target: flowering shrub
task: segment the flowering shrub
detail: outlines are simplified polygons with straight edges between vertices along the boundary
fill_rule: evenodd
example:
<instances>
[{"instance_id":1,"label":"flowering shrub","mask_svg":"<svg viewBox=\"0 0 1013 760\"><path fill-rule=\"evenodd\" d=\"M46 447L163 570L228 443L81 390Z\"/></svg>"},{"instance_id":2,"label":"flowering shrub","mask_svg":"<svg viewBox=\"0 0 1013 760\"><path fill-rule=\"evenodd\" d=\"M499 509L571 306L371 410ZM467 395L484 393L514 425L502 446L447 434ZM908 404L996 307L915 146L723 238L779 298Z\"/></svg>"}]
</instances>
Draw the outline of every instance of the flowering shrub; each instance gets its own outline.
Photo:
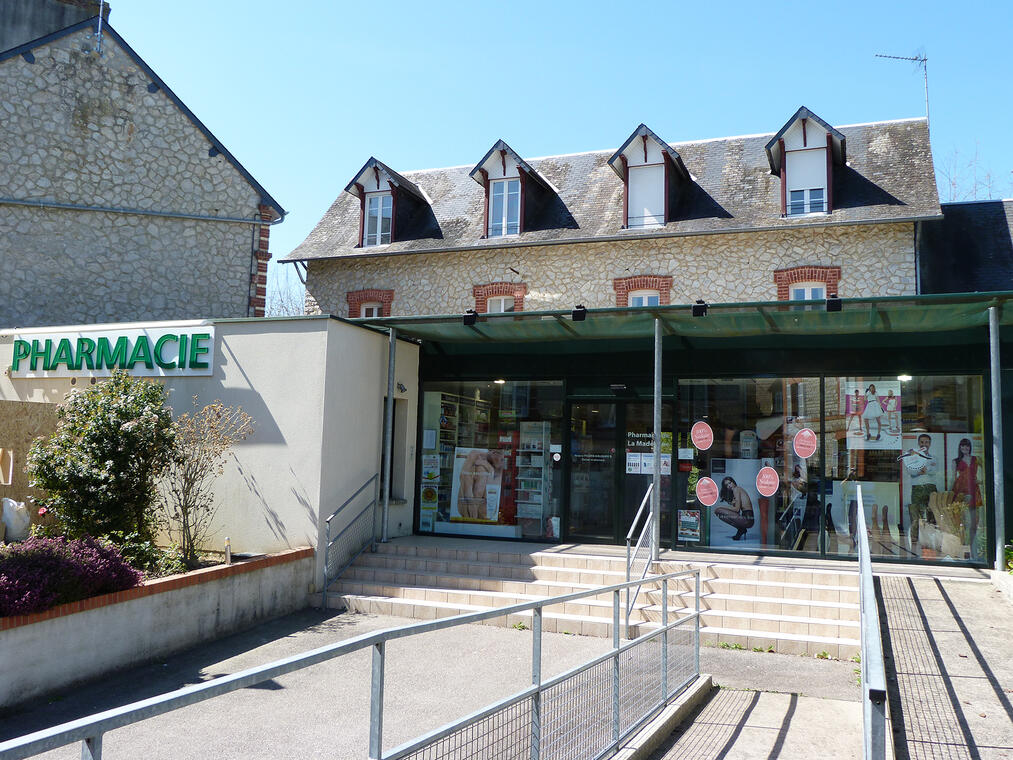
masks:
<instances>
[{"instance_id":1,"label":"flowering shrub","mask_svg":"<svg viewBox=\"0 0 1013 760\"><path fill-rule=\"evenodd\" d=\"M154 532L154 481L168 460L173 440L173 430L164 387L159 383L132 378L124 371L116 370L108 381L70 392L58 411L57 429L51 437L35 440L28 454L26 469L34 486L44 490L46 495L35 500L56 521L58 530L74 537L115 533L136 533L143 539L150 539Z\"/></svg>"},{"instance_id":2,"label":"flowering shrub","mask_svg":"<svg viewBox=\"0 0 1013 760\"><path fill-rule=\"evenodd\" d=\"M124 590L140 584L144 575L126 563L115 546L101 543L89 537L73 540L62 537L32 537L21 543L10 545L0 551L0 616L31 614L43 611L55 605L81 600L92 596Z\"/></svg>"}]
</instances>

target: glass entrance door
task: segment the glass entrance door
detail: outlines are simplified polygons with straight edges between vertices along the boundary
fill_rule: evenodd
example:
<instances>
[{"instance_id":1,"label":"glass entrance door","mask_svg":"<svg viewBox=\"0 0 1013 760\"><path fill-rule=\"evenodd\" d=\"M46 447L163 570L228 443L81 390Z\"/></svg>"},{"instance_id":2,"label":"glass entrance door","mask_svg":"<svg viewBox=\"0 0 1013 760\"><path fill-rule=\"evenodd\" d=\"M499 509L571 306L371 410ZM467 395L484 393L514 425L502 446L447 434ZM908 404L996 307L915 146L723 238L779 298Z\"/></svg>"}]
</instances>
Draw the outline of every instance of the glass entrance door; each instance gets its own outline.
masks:
<instances>
[{"instance_id":1,"label":"glass entrance door","mask_svg":"<svg viewBox=\"0 0 1013 760\"><path fill-rule=\"evenodd\" d=\"M653 403L631 402L624 405L623 424L625 431L623 446L625 460L622 466L623 474L622 497L618 542L623 543L646 492L653 480ZM671 404L662 404L661 479L661 536L666 540L670 534L671 506L672 491L671 480L673 453L672 447L673 409ZM650 509L649 503L644 509ZM643 525L643 516L639 525Z\"/></svg>"},{"instance_id":2,"label":"glass entrance door","mask_svg":"<svg viewBox=\"0 0 1013 760\"><path fill-rule=\"evenodd\" d=\"M567 524L568 537L578 540L602 541L611 542L616 540L616 465L618 404L614 403L573 403L571 407L571 433L569 514Z\"/></svg>"}]
</instances>

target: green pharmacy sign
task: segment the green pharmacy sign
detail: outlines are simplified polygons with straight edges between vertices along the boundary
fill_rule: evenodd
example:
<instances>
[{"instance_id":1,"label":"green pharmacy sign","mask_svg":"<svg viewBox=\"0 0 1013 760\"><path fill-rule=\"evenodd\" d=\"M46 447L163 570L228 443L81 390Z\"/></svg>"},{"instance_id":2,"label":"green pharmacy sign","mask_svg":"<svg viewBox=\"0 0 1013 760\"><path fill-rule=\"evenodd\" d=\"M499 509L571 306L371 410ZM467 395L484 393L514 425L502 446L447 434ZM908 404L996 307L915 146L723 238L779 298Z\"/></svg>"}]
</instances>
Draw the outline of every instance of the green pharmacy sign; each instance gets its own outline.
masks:
<instances>
[{"instance_id":1,"label":"green pharmacy sign","mask_svg":"<svg viewBox=\"0 0 1013 760\"><path fill-rule=\"evenodd\" d=\"M136 376L196 376L212 374L214 355L214 329L211 325L187 326L162 325L156 328L143 328L54 333L19 333L14 336L12 360L9 373L12 378L43 377L108 376L115 369L124 369Z\"/></svg>"}]
</instances>

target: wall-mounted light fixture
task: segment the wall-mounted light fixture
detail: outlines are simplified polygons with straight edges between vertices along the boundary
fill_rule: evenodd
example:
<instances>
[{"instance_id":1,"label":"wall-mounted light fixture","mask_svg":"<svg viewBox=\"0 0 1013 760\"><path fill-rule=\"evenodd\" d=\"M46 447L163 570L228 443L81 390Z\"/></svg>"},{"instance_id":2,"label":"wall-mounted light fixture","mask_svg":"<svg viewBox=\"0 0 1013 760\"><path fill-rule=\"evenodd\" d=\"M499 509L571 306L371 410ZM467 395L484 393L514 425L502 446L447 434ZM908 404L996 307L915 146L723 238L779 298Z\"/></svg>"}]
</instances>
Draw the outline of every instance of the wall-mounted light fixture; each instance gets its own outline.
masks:
<instances>
[{"instance_id":1,"label":"wall-mounted light fixture","mask_svg":"<svg viewBox=\"0 0 1013 760\"><path fill-rule=\"evenodd\" d=\"M692 307L692 317L702 317L707 315L708 306L704 300L698 299Z\"/></svg>"},{"instance_id":2,"label":"wall-mounted light fixture","mask_svg":"<svg viewBox=\"0 0 1013 760\"><path fill-rule=\"evenodd\" d=\"M407 391L407 387L400 381L396 383L397 390L401 393L405 393Z\"/></svg>"},{"instance_id":3,"label":"wall-mounted light fixture","mask_svg":"<svg viewBox=\"0 0 1013 760\"><path fill-rule=\"evenodd\" d=\"M835 293L829 295L826 301L826 312L838 312L842 311L842 301Z\"/></svg>"},{"instance_id":4,"label":"wall-mounted light fixture","mask_svg":"<svg viewBox=\"0 0 1013 760\"><path fill-rule=\"evenodd\" d=\"M571 316L573 322L585 321L587 314L587 308L580 303L573 308Z\"/></svg>"},{"instance_id":5,"label":"wall-mounted light fixture","mask_svg":"<svg viewBox=\"0 0 1013 760\"><path fill-rule=\"evenodd\" d=\"M463 324L466 326L474 326L477 321L477 314L474 309L467 309L463 315Z\"/></svg>"}]
</instances>

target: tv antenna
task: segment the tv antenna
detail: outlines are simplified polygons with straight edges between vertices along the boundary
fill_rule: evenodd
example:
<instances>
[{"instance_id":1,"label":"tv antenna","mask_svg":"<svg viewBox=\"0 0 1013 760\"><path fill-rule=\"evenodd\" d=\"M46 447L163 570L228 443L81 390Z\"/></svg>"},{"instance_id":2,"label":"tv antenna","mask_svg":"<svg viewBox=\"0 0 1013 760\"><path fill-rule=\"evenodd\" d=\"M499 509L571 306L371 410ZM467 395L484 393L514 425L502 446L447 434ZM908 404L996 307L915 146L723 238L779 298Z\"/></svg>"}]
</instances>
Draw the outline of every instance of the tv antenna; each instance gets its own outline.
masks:
<instances>
[{"instance_id":1,"label":"tv antenna","mask_svg":"<svg viewBox=\"0 0 1013 760\"><path fill-rule=\"evenodd\" d=\"M927 125L929 121L929 102L928 91L927 68L927 58L924 54L913 56L899 56L880 54L875 54L875 57L886 59L908 61L912 62L921 67L923 71L925 96L926 119Z\"/></svg>"}]
</instances>

